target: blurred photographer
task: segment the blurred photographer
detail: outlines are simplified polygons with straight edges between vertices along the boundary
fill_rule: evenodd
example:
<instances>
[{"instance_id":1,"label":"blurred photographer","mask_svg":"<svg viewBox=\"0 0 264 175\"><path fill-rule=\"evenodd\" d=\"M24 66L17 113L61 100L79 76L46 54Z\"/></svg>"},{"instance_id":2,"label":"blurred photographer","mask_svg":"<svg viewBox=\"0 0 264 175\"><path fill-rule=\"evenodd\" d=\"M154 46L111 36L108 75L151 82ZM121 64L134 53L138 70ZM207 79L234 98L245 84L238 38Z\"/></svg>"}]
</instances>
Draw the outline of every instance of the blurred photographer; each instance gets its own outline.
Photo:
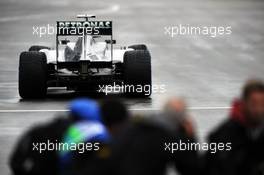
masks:
<instances>
[{"instance_id":1,"label":"blurred photographer","mask_svg":"<svg viewBox=\"0 0 264 175\"><path fill-rule=\"evenodd\" d=\"M191 121L187 114L186 106L183 100L175 99L171 99L165 106L164 110L159 114L148 116L137 116L133 117L127 122L126 126L115 139L112 157L112 167L113 171L112 174L119 175L117 174L136 175L156 175L165 174L169 165L174 165L179 173L183 175L199 174L200 170L198 153L195 151L177 151L172 154L172 153L165 150L165 143L172 143L182 141L194 142L195 138Z\"/></svg>"},{"instance_id":2,"label":"blurred photographer","mask_svg":"<svg viewBox=\"0 0 264 175\"><path fill-rule=\"evenodd\" d=\"M96 172L98 169L95 159L101 155L97 156L93 154L95 151L83 151L82 143L87 145L87 142L91 142L92 145L87 146L97 149L98 145L93 144L95 141L102 142L108 142L108 133L101 123L100 109L98 104L94 100L86 99L76 99L71 102L69 106L69 113L62 116L57 117L53 120L47 123L41 124L33 127L20 138L11 155L9 164L13 175L53 175L65 173L67 167L67 174L77 174L86 170L85 168L89 167L89 172ZM75 144L76 151L72 151L69 149L61 149L60 144ZM86 163L90 161L91 163L85 164L81 161L83 157L86 161ZM79 166L76 166L75 162L82 162ZM81 152L79 155L77 151ZM96 151L96 152L100 153L100 151Z\"/></svg>"},{"instance_id":3,"label":"blurred photographer","mask_svg":"<svg viewBox=\"0 0 264 175\"><path fill-rule=\"evenodd\" d=\"M214 154L208 153L206 155L206 162L207 162L204 174L215 175L260 175L264 174L264 104L264 82L257 80L250 80L245 85L240 99L235 101L230 112L230 117L223 123L214 131L210 134L209 139L209 143L231 143L231 150L227 151L219 151Z\"/></svg>"}]
</instances>

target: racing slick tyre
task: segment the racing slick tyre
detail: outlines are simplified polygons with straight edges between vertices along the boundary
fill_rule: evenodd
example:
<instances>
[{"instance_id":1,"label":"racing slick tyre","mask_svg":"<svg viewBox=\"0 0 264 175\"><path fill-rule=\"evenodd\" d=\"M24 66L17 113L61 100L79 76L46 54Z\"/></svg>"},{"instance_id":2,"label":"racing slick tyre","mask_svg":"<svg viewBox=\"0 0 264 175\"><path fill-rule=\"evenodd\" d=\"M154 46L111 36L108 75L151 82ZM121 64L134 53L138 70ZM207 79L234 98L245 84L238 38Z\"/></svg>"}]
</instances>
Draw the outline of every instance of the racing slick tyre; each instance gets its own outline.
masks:
<instances>
[{"instance_id":1,"label":"racing slick tyre","mask_svg":"<svg viewBox=\"0 0 264 175\"><path fill-rule=\"evenodd\" d=\"M45 53L34 51L30 51L32 52L23 52L20 54L19 69L19 93L21 97L25 99L38 98L43 98L46 96L47 90L47 61Z\"/></svg>"},{"instance_id":2,"label":"racing slick tyre","mask_svg":"<svg viewBox=\"0 0 264 175\"><path fill-rule=\"evenodd\" d=\"M135 50L147 50L147 46L143 44L136 44L138 45L132 45L127 47L130 48L131 48Z\"/></svg>"},{"instance_id":3,"label":"racing slick tyre","mask_svg":"<svg viewBox=\"0 0 264 175\"><path fill-rule=\"evenodd\" d=\"M150 96L152 91L151 70L151 56L148 50L136 50L132 51L129 51L125 52L124 57L124 86L125 94L129 96L142 97L146 97Z\"/></svg>"},{"instance_id":4,"label":"racing slick tyre","mask_svg":"<svg viewBox=\"0 0 264 175\"><path fill-rule=\"evenodd\" d=\"M51 48L44 46L34 45L30 47L29 50L30 51L38 51L42 49L49 49Z\"/></svg>"}]
</instances>

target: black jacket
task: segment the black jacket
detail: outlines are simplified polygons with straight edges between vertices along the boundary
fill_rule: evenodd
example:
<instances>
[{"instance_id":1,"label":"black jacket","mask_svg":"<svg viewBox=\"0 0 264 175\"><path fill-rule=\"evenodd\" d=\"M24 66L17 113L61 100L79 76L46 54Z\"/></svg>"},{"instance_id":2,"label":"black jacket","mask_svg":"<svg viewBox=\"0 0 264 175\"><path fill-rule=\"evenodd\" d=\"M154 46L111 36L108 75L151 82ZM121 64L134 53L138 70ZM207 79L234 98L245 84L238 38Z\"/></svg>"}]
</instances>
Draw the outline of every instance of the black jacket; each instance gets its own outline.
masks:
<instances>
[{"instance_id":1,"label":"black jacket","mask_svg":"<svg viewBox=\"0 0 264 175\"><path fill-rule=\"evenodd\" d=\"M173 153L173 154L165 150L165 143L173 142L177 142L181 139L183 141L188 141L192 142L195 140L192 138L188 138L180 129L176 131L169 130L166 126L153 122L148 122L148 120L142 120L144 121L131 122L122 133L114 142L112 168L114 169L112 174L119 175L160 175L165 174L168 165L174 165L179 173L183 175L188 175L199 174L200 168L199 163L199 159L197 151L177 151Z\"/></svg>"},{"instance_id":2,"label":"black jacket","mask_svg":"<svg viewBox=\"0 0 264 175\"><path fill-rule=\"evenodd\" d=\"M21 137L13 151L10 157L10 161L9 163L12 174L17 175L53 175L58 174L59 169L57 153L56 150L52 151L45 151L41 153L34 148L33 144L40 143L47 143L47 139L48 140L53 143L60 142L63 134L68 127L72 122L69 118L60 117L49 123L37 126L31 129L25 134Z\"/></svg>"},{"instance_id":3,"label":"black jacket","mask_svg":"<svg viewBox=\"0 0 264 175\"><path fill-rule=\"evenodd\" d=\"M254 130L247 127L237 120L230 118L221 125L220 127L210 134L209 139L209 143L226 143L231 142L232 149L229 151L219 151L215 154L207 153L206 156L206 166L204 174L213 175L264 175L264 133L263 131L255 135L253 133Z\"/></svg>"},{"instance_id":4,"label":"black jacket","mask_svg":"<svg viewBox=\"0 0 264 175\"><path fill-rule=\"evenodd\" d=\"M33 143L47 143L47 140L52 143L61 143L63 137L67 129L73 124L77 121L69 116L57 118L55 120L48 123L37 126L31 129L25 134L21 137L12 154L10 158L10 166L11 170L14 175L79 175L83 175L87 174L94 175L101 175L108 174L109 170L108 166L110 165L108 158L111 153L108 145L100 143L100 150L96 151L87 151L84 153L78 153L78 151L72 152L72 156L70 161L67 165L63 165L58 154L58 150L46 150L41 153L37 150L33 150Z\"/></svg>"}]
</instances>

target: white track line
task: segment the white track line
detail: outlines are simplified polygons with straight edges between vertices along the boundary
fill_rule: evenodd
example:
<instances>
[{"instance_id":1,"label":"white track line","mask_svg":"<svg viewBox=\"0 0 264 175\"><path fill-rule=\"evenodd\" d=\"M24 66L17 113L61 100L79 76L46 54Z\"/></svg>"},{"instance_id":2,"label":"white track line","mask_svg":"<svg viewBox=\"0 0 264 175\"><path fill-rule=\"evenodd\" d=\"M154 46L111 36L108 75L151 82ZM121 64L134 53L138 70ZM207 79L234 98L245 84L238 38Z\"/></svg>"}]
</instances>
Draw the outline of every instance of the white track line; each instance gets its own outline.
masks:
<instances>
[{"instance_id":1,"label":"white track line","mask_svg":"<svg viewBox=\"0 0 264 175\"><path fill-rule=\"evenodd\" d=\"M69 110L63 109L42 109L30 110L32 109L26 110L28 109L23 109L21 110L0 110L0 113L26 113L43 112L66 112ZM193 110L223 110L230 109L230 107L191 107L188 109ZM132 108L128 110L135 111L156 111L161 109L158 108Z\"/></svg>"},{"instance_id":2,"label":"white track line","mask_svg":"<svg viewBox=\"0 0 264 175\"><path fill-rule=\"evenodd\" d=\"M188 109L193 110L224 110L232 108L230 107L191 107Z\"/></svg>"},{"instance_id":3,"label":"white track line","mask_svg":"<svg viewBox=\"0 0 264 175\"><path fill-rule=\"evenodd\" d=\"M0 110L0 113L24 113L31 112L29 113L34 112L65 112L69 110L60 109L56 109L52 110L47 109L33 110L28 110L24 109L26 110Z\"/></svg>"}]
</instances>

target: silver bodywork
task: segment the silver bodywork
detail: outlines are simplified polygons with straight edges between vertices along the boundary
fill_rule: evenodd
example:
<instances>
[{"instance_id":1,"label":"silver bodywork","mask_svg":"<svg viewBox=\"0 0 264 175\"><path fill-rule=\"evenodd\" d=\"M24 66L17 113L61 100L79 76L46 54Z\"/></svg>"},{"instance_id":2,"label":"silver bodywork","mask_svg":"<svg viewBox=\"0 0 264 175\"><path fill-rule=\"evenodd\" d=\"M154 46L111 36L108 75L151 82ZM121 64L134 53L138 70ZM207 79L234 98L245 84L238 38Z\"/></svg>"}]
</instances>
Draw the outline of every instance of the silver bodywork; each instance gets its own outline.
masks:
<instances>
[{"instance_id":1,"label":"silver bodywork","mask_svg":"<svg viewBox=\"0 0 264 175\"><path fill-rule=\"evenodd\" d=\"M92 62L110 62L111 60L111 49L107 47L107 43L104 41L97 41L91 36L86 36L86 39L82 39L84 38L80 36L76 42L68 42L65 47L66 48L60 49L58 51L58 62L75 61L88 60ZM113 62L123 62L124 53L127 51L132 50L134 50L130 48L122 48L118 49L113 49ZM45 53L47 58L47 63L56 63L56 51L57 50L53 49L50 50L46 49L39 50Z\"/></svg>"}]
</instances>

